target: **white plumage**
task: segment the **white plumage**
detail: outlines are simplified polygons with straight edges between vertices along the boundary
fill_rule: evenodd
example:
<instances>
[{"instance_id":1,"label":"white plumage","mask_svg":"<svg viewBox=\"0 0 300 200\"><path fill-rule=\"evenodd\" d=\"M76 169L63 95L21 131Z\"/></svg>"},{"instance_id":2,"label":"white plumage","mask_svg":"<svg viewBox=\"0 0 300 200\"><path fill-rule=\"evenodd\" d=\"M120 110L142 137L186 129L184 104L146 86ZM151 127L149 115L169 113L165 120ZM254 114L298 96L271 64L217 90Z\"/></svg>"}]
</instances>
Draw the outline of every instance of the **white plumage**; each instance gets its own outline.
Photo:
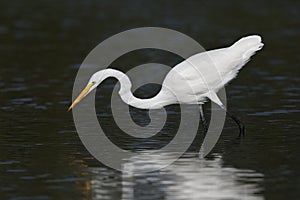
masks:
<instances>
[{"instance_id":1,"label":"white plumage","mask_svg":"<svg viewBox=\"0 0 300 200\"><path fill-rule=\"evenodd\" d=\"M229 47L203 52L192 56L175 66L167 75L158 94L152 98L148 99L140 99L135 97L131 91L131 82L126 74L117 70L111 69L105 69L97 72L91 76L87 86L70 107L69 109L71 109L83 98L91 91L97 87L102 81L109 77L115 77L120 83L121 87L119 92L120 96L124 102L134 107L142 109L158 109L167 105L179 103L184 104L203 104L207 98L224 108L216 93L230 81L237 76L238 71L247 63L252 55L263 47L263 44L260 36L255 35L242 38ZM236 122L240 120L235 119Z\"/></svg>"}]
</instances>

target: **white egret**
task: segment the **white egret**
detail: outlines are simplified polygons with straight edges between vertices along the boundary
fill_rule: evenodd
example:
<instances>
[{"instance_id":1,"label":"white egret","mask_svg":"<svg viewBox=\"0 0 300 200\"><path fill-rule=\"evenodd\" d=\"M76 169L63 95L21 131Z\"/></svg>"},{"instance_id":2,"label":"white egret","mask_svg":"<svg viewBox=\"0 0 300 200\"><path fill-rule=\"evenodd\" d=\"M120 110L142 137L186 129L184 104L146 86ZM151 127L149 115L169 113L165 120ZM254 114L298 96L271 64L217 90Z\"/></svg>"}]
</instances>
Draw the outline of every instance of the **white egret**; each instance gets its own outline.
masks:
<instances>
[{"instance_id":1,"label":"white egret","mask_svg":"<svg viewBox=\"0 0 300 200\"><path fill-rule=\"evenodd\" d=\"M247 63L252 55L263 47L260 36L253 35L242 38L229 47L203 52L192 56L180 63L170 70L162 84L162 87L159 93L154 97L147 99L140 99L134 96L131 91L131 82L126 74L120 71L112 69L107 69L101 70L92 75L87 85L68 109L70 110L86 96L90 92L96 88L102 81L109 77L115 77L121 84L119 93L122 100L126 103L134 107L142 109L158 109L171 104L198 104L200 107L200 115L206 129L206 125L202 105L207 99L209 99L220 106L236 122L239 127L239 136L243 135L245 130L243 123L236 117L226 110L216 93L230 81L237 76L238 71Z\"/></svg>"}]
</instances>

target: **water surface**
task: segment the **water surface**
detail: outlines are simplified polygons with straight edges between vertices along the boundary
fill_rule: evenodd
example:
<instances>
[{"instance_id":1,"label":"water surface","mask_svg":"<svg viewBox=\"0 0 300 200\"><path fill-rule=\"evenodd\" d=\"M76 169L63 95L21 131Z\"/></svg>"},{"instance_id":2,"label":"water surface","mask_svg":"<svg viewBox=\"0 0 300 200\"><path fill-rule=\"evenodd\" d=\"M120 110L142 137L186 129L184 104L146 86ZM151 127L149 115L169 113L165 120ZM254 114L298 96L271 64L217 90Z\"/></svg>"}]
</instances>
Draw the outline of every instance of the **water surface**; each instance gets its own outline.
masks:
<instances>
[{"instance_id":1,"label":"water surface","mask_svg":"<svg viewBox=\"0 0 300 200\"><path fill-rule=\"evenodd\" d=\"M0 199L121 199L222 199L299 199L299 141L299 61L300 5L295 1L218 1L163 1L159 4L148 2L127 1L122 3L107 1L0 1L0 153ZM246 137L240 141L236 140L237 128L231 120L227 120L221 138L211 154L205 160L199 160L198 155L203 129L199 128L198 135L188 152L171 166L148 174L134 176L129 173L120 173L105 166L94 159L85 149L78 137L71 114L66 112L71 99L73 82L80 64L91 49L108 37L121 31L142 26L155 26L171 28L182 32L194 38L206 48L211 49L228 45L244 35L259 33L263 38L265 46L241 72L238 77L227 87L228 107L243 120L247 128ZM177 122L180 111L177 106L168 107L170 118L167 123L167 128L159 137L143 142L120 136L113 125L109 108L110 96L116 80L107 80L97 91L97 111L99 119L113 139L125 148L138 149L156 148L170 141L176 132ZM126 70L143 63L154 62L172 65L179 61L177 57L158 51L141 51L126 55L115 62L111 67ZM160 87L142 87L136 94L142 97L154 95ZM138 122L147 124L147 113L134 109L130 109ZM208 117L210 112L208 103L204 108Z\"/></svg>"}]
</instances>

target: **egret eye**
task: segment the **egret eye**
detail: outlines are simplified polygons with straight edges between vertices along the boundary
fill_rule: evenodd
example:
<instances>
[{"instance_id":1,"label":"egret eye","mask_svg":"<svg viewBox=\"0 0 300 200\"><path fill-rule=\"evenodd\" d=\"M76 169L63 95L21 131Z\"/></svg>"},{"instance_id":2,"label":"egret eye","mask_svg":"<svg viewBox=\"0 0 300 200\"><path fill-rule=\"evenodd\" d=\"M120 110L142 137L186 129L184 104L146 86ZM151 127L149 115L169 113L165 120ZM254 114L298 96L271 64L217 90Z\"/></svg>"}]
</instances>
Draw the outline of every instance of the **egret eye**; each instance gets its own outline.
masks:
<instances>
[{"instance_id":1,"label":"egret eye","mask_svg":"<svg viewBox=\"0 0 300 200\"><path fill-rule=\"evenodd\" d=\"M97 83L94 81L91 82L93 85Z\"/></svg>"}]
</instances>

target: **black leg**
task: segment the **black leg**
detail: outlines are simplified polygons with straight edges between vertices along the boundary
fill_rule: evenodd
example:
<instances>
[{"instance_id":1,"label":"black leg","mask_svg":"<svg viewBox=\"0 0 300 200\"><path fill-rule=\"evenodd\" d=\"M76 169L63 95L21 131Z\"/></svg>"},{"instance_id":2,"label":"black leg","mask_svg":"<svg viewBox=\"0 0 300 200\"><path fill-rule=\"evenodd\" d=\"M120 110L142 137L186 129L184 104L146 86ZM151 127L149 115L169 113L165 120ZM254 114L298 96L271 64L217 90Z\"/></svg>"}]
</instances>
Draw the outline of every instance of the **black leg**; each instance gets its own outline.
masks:
<instances>
[{"instance_id":1,"label":"black leg","mask_svg":"<svg viewBox=\"0 0 300 200\"><path fill-rule=\"evenodd\" d=\"M204 133L205 135L208 129L207 121L206 120L204 114L202 105L199 105L200 117L204 130Z\"/></svg>"},{"instance_id":2,"label":"black leg","mask_svg":"<svg viewBox=\"0 0 300 200\"><path fill-rule=\"evenodd\" d=\"M244 136L245 136L245 127L243 123L234 115L231 113L226 109L225 110L227 114L228 115L234 120L239 127L239 137Z\"/></svg>"}]
</instances>

